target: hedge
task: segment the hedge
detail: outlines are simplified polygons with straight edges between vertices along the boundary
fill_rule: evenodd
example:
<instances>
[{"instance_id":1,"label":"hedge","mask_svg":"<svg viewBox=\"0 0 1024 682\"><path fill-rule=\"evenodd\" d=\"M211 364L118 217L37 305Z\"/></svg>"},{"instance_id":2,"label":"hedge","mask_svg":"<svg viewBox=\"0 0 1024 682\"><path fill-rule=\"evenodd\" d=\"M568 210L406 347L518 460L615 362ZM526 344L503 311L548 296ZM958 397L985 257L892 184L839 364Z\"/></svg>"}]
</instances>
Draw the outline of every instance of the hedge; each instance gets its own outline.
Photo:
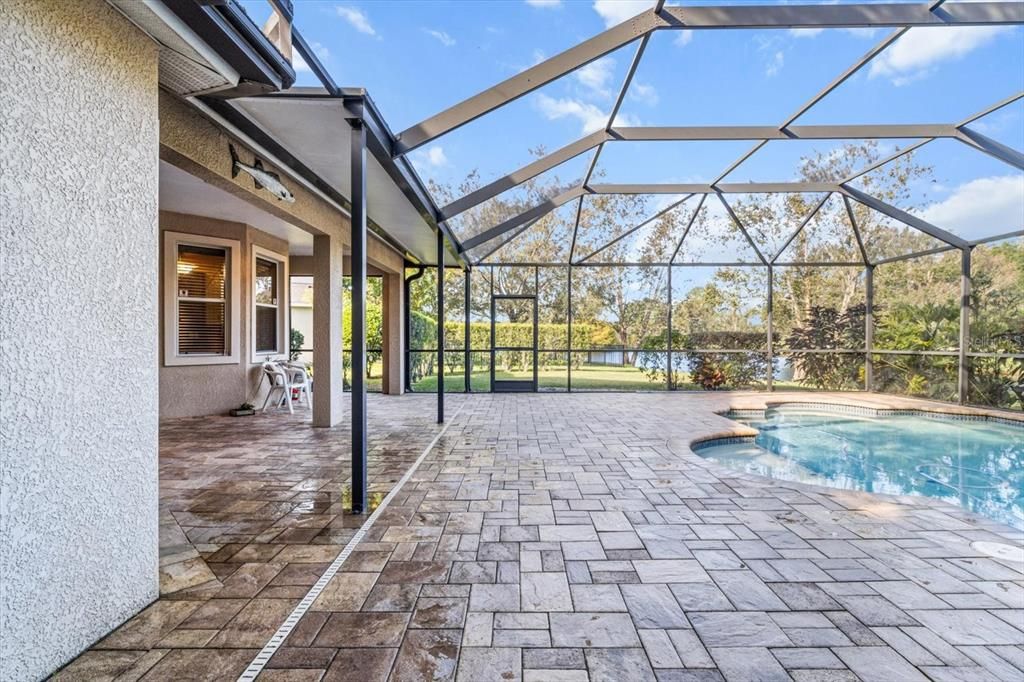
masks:
<instances>
[{"instance_id":1,"label":"hedge","mask_svg":"<svg viewBox=\"0 0 1024 682\"><path fill-rule=\"evenodd\" d=\"M432 317L414 310L411 316L411 340L410 349L414 351L420 349L436 350L437 344L436 320ZM496 329L498 346L533 347L533 325L529 323L500 323ZM573 334L577 341L576 345L582 349L588 345L597 347L608 343L610 325L602 323L573 323ZM568 328L566 324L541 323L537 325L538 350L550 349L563 350L568 348ZM491 346L491 322L470 322L470 349L475 350L489 350ZM445 321L445 348L451 350L464 348L464 323L457 321Z\"/></svg>"}]
</instances>

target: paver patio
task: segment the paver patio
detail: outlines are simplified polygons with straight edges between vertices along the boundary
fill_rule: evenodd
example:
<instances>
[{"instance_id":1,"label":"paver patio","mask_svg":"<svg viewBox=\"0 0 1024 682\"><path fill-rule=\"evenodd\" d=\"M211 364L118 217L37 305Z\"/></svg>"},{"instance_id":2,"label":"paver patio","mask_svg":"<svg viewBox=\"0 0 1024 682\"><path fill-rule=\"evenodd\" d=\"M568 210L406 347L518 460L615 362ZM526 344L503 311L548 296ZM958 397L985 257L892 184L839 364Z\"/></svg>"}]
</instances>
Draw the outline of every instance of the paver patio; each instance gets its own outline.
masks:
<instances>
[{"instance_id":1,"label":"paver patio","mask_svg":"<svg viewBox=\"0 0 1024 682\"><path fill-rule=\"evenodd\" d=\"M721 469L688 451L692 439L736 431L738 425L713 413L726 407L763 405L765 400L808 400L801 394L542 394L451 396L451 426L300 621L259 677L268 680L786 680L1014 680L1024 678L1024 574L1019 566L990 559L970 547L973 540L1022 541L1019 532L926 498L891 498L773 481ZM90 668L117 679L230 679L242 672L362 520L340 514L340 486L347 460L337 452L343 433L295 429L226 444L210 419L168 428L166 468L212 466L221 473L219 492L182 493L191 479L184 468L163 494L171 513L200 548L225 543L205 559L219 580L159 601L64 670L65 677L83 679ZM436 433L429 396L371 399L371 415L406 415L405 426L374 444L376 486L387 489ZM283 514L261 530L258 524L194 535L193 515L237 513L254 490ZM921 406L921 402L874 395L812 396L811 400ZM309 459L287 454L297 438ZM308 445L330 443L321 460Z\"/></svg>"}]
</instances>

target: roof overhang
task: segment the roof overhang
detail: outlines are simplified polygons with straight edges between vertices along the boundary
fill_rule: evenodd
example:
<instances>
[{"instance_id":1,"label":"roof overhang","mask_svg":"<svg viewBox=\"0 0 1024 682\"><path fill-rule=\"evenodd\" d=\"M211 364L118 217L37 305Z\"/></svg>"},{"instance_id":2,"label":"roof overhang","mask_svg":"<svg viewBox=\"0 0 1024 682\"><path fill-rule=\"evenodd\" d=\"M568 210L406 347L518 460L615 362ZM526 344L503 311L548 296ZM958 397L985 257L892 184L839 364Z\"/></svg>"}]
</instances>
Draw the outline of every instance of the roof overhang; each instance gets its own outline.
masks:
<instances>
[{"instance_id":1,"label":"roof overhang","mask_svg":"<svg viewBox=\"0 0 1024 682\"><path fill-rule=\"evenodd\" d=\"M362 90L345 90L333 95L320 88L298 88L276 95L224 99L201 98L201 104L280 161L281 165L298 174L320 194L349 214L351 207L351 165L352 121L362 121L367 130L367 208L369 229L401 252L408 260L424 263L436 263L436 238L438 210L409 164L404 159L392 157L393 139Z\"/></svg>"}]
</instances>

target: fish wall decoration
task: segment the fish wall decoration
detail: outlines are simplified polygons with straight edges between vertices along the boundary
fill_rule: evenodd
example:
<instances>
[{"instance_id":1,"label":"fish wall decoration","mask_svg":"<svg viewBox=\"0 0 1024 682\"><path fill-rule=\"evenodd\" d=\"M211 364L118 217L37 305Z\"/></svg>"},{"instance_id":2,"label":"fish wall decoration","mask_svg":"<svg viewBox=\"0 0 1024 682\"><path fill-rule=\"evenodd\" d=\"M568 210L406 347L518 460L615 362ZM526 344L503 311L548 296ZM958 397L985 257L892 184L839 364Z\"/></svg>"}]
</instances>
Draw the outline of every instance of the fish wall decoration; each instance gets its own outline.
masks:
<instances>
[{"instance_id":1,"label":"fish wall decoration","mask_svg":"<svg viewBox=\"0 0 1024 682\"><path fill-rule=\"evenodd\" d=\"M237 177L238 173L242 172L253 178L255 189L265 189L279 200L291 203L295 202L295 198L282 182L278 174L264 169L262 162L257 156L252 166L241 162L234 146L229 143L229 149L232 161L231 178Z\"/></svg>"}]
</instances>

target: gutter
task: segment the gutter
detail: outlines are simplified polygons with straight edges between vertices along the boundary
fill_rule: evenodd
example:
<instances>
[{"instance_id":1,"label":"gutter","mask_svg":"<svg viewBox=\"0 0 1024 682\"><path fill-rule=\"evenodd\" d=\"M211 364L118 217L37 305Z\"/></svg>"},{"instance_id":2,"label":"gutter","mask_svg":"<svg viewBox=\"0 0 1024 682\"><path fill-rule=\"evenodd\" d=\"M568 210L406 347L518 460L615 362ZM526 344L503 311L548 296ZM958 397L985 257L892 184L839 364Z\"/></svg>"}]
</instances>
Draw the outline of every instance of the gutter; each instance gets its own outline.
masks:
<instances>
[{"instance_id":1,"label":"gutter","mask_svg":"<svg viewBox=\"0 0 1024 682\"><path fill-rule=\"evenodd\" d=\"M238 76L232 80L237 86L215 93L219 97L230 97L263 94L285 90L295 82L295 71L291 65L234 0L224 0L219 4L201 4L196 0L162 0L146 5L156 13L155 5L162 3L165 9L160 15L170 14L185 26L207 46L207 50L217 54L217 64L229 66Z\"/></svg>"},{"instance_id":2,"label":"gutter","mask_svg":"<svg viewBox=\"0 0 1024 682\"><path fill-rule=\"evenodd\" d=\"M291 87L296 79L296 74L292 65L280 52L235 0L230 0L227 4L217 6L227 20L250 45L254 47L263 58L274 70L280 77L281 84L280 89L285 90Z\"/></svg>"},{"instance_id":3,"label":"gutter","mask_svg":"<svg viewBox=\"0 0 1024 682\"><path fill-rule=\"evenodd\" d=\"M241 74L216 51L208 45L184 22L176 15L160 0L143 0L143 4L160 20L166 24L206 61L212 66L215 71L229 83L228 87L237 87Z\"/></svg>"}]
</instances>

